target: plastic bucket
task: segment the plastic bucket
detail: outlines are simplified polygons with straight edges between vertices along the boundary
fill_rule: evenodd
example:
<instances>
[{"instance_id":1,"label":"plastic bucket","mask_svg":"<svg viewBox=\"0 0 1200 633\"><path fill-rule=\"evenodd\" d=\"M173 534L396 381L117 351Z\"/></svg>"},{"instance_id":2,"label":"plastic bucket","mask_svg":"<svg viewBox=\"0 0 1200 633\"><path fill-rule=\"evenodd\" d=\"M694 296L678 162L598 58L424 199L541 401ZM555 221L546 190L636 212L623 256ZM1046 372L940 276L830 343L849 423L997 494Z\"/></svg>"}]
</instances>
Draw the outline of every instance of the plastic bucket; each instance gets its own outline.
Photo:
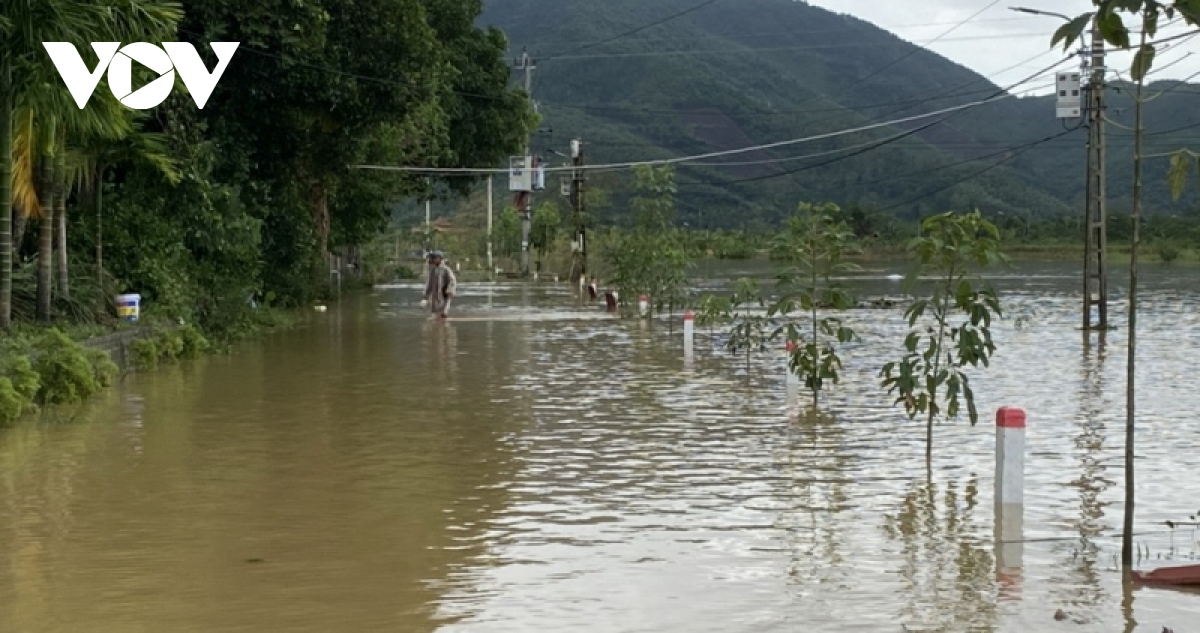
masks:
<instances>
[{"instance_id":1,"label":"plastic bucket","mask_svg":"<svg viewBox=\"0 0 1200 633\"><path fill-rule=\"evenodd\" d=\"M141 298L139 294L123 294L117 296L117 308L118 316L123 319L130 322L137 322L140 315L140 300Z\"/></svg>"}]
</instances>

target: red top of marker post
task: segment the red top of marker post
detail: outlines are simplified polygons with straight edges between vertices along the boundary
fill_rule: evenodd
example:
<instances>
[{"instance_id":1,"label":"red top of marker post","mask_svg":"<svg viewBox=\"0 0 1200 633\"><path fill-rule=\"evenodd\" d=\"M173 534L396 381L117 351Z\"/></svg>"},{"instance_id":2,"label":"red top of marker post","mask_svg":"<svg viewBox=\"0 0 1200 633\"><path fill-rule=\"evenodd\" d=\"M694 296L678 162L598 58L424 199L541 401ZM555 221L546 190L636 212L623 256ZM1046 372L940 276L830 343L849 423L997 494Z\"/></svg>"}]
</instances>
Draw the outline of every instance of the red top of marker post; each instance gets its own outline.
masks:
<instances>
[{"instance_id":1,"label":"red top of marker post","mask_svg":"<svg viewBox=\"0 0 1200 633\"><path fill-rule=\"evenodd\" d=\"M788 340L785 345L785 350L790 353L796 350L797 346L796 341Z\"/></svg>"},{"instance_id":2,"label":"red top of marker post","mask_svg":"<svg viewBox=\"0 0 1200 633\"><path fill-rule=\"evenodd\" d=\"M690 321L694 320L694 316L693 312L689 311L688 311L684 313L683 318L686 321Z\"/></svg>"},{"instance_id":3,"label":"red top of marker post","mask_svg":"<svg viewBox=\"0 0 1200 633\"><path fill-rule=\"evenodd\" d=\"M1002 407L996 411L996 426L1001 428L1026 429L1026 414L1022 409L1010 407Z\"/></svg>"},{"instance_id":4,"label":"red top of marker post","mask_svg":"<svg viewBox=\"0 0 1200 633\"><path fill-rule=\"evenodd\" d=\"M648 295L644 294L643 294L639 296L639 301L648 301Z\"/></svg>"}]
</instances>

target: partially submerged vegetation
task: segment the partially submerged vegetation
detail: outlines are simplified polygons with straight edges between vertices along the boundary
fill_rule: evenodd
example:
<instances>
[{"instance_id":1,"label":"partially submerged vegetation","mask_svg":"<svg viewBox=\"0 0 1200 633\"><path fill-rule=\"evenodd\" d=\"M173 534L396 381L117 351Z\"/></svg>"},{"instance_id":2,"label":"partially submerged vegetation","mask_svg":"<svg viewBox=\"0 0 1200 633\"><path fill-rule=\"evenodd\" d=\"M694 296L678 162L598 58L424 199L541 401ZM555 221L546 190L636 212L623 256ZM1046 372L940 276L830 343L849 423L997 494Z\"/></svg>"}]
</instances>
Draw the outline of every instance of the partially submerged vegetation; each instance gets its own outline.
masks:
<instances>
[{"instance_id":1,"label":"partially submerged vegetation","mask_svg":"<svg viewBox=\"0 0 1200 633\"><path fill-rule=\"evenodd\" d=\"M86 347L57 329L51 328L34 334L0 338L0 423L9 423L44 406L80 402L113 383L119 370L106 353Z\"/></svg>"}]
</instances>

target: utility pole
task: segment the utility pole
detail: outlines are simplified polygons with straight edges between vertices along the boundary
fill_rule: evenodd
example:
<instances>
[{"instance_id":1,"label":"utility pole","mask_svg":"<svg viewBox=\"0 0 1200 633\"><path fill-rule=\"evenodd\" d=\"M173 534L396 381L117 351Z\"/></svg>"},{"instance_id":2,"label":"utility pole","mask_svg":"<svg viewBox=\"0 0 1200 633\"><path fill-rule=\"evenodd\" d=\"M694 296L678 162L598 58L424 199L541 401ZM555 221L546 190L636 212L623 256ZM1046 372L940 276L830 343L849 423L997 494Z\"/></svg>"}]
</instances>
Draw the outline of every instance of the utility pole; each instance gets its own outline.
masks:
<instances>
[{"instance_id":1,"label":"utility pole","mask_svg":"<svg viewBox=\"0 0 1200 633\"><path fill-rule=\"evenodd\" d=\"M494 274L493 251L493 176L489 175L487 183L487 253L488 272L489 277Z\"/></svg>"},{"instance_id":2,"label":"utility pole","mask_svg":"<svg viewBox=\"0 0 1200 633\"><path fill-rule=\"evenodd\" d=\"M424 238L426 254L432 249L432 237L431 214L431 199L428 193L425 202L425 217ZM431 181L427 181L427 184L431 186Z\"/></svg>"},{"instance_id":3,"label":"utility pole","mask_svg":"<svg viewBox=\"0 0 1200 633\"><path fill-rule=\"evenodd\" d=\"M522 275L527 277L529 273L529 257L531 230L532 202L532 193L528 193L525 199L525 206L521 212L522 246L521 259ZM535 61L528 53L527 49L523 49L521 58L517 62L517 70L524 70L524 88L532 104L532 85L533 71L536 67ZM530 144L527 139L525 156L531 156ZM533 169L534 165L529 165L528 169Z\"/></svg>"},{"instance_id":4,"label":"utility pole","mask_svg":"<svg viewBox=\"0 0 1200 633\"><path fill-rule=\"evenodd\" d=\"M1085 213L1085 243L1083 329L1088 332L1093 329L1108 330L1107 310L1108 304L1107 261L1106 156L1104 132L1105 102L1105 44L1098 25L1094 23L1091 36L1090 59L1087 69L1091 73L1087 90L1087 115L1089 136L1087 150L1087 199ZM1093 325L1092 318L1093 306L1098 314L1098 319Z\"/></svg>"},{"instance_id":5,"label":"utility pole","mask_svg":"<svg viewBox=\"0 0 1200 633\"><path fill-rule=\"evenodd\" d=\"M587 251L586 228L585 178L583 168L584 160L583 143L577 139L571 142L572 174L572 182L571 197L575 213L576 237L579 246L577 251L578 265L572 267L579 269L579 277L572 279L573 284L587 278Z\"/></svg>"},{"instance_id":6,"label":"utility pole","mask_svg":"<svg viewBox=\"0 0 1200 633\"><path fill-rule=\"evenodd\" d=\"M1078 94L1081 76L1090 73L1085 90L1087 101L1084 110L1088 128L1086 190L1086 199L1083 225L1085 241L1082 325L1084 331L1108 329L1107 311L1108 303L1107 266L1106 156L1104 140L1105 94L1105 48L1098 24L1095 20L1092 27L1090 48L1083 51L1083 72L1079 74L1059 73L1057 80L1057 117L1063 120L1080 116ZM1068 23L1073 19L1063 14L1022 7L1009 7L1014 11L1036 15L1056 16ZM1093 306L1099 315L1096 324L1092 322Z\"/></svg>"}]
</instances>

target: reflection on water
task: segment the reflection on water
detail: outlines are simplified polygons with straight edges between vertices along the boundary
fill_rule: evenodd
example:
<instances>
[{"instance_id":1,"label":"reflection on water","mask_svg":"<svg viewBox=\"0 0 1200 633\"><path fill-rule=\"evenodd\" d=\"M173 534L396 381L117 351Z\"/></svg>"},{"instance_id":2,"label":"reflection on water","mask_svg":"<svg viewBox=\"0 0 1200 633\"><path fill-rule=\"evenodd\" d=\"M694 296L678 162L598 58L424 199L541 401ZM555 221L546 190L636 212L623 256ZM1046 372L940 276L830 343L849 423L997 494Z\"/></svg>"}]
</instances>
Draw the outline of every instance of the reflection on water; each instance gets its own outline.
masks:
<instances>
[{"instance_id":1,"label":"reflection on water","mask_svg":"<svg viewBox=\"0 0 1200 633\"><path fill-rule=\"evenodd\" d=\"M1077 395L1076 433L1073 440L1074 454L1078 460L1077 477L1067 484L1078 491L1078 508L1068 522L1078 534L1078 539L1067 541L1057 548L1063 557L1060 576L1055 578L1057 601L1076 623L1089 623L1097 621L1096 607L1111 599L1100 580L1100 544L1096 539L1114 531L1114 522L1105 520L1105 510L1110 503L1101 500L1101 495L1117 483L1107 477L1109 467L1119 463L1111 461L1105 463L1108 430L1101 416L1106 406L1117 406L1122 400L1108 397L1104 374L1107 351L1107 332L1082 336L1081 372ZM1116 426L1116 433L1121 433L1122 427Z\"/></svg>"},{"instance_id":2,"label":"reflection on water","mask_svg":"<svg viewBox=\"0 0 1200 633\"><path fill-rule=\"evenodd\" d=\"M896 510L885 517L883 528L889 539L899 542L902 563L899 574L903 581L901 592L906 601L898 619L910 630L991 630L996 624L994 563L990 542L979 539L980 528L975 514L979 507L979 489L977 477L969 476L962 485L952 479L943 483L927 479L914 480L909 486Z\"/></svg>"},{"instance_id":3,"label":"reflection on water","mask_svg":"<svg viewBox=\"0 0 1200 633\"><path fill-rule=\"evenodd\" d=\"M878 388L878 365L896 354L905 326L899 310L870 310L850 315L863 341L845 348L844 383L825 398L828 409L821 417L788 415L779 358L759 357L749 371L704 330L697 331L695 359L685 372L679 328L618 321L597 305L583 305L567 284L464 284L449 322L431 321L419 308L419 285L400 286L350 298L297 330L273 336L233 354L134 376L89 406L51 412L0 432L0 631L504 631L1140 631L1183 630L1200 620L1200 594L1126 586L1114 566L1121 512L1124 334L1080 336L1072 266L1034 265L998 278L1011 317L995 333L1000 349L993 368L975 376L984 423L937 426L933 472L924 471L922 425L907 419ZM1192 418L1200 400L1190 385L1200 325L1194 270L1148 269L1139 374L1139 541L1147 566L1195 555L1195 531L1162 526L1195 512L1200 485L1184 474L1200 470ZM995 544L992 491L994 432L988 413L1003 404L1028 410L1024 536L1012 550ZM895 266L878 262L857 282L867 294L896 296ZM1121 324L1123 305L1113 304L1110 319ZM764 272L757 263L735 274Z\"/></svg>"}]
</instances>

